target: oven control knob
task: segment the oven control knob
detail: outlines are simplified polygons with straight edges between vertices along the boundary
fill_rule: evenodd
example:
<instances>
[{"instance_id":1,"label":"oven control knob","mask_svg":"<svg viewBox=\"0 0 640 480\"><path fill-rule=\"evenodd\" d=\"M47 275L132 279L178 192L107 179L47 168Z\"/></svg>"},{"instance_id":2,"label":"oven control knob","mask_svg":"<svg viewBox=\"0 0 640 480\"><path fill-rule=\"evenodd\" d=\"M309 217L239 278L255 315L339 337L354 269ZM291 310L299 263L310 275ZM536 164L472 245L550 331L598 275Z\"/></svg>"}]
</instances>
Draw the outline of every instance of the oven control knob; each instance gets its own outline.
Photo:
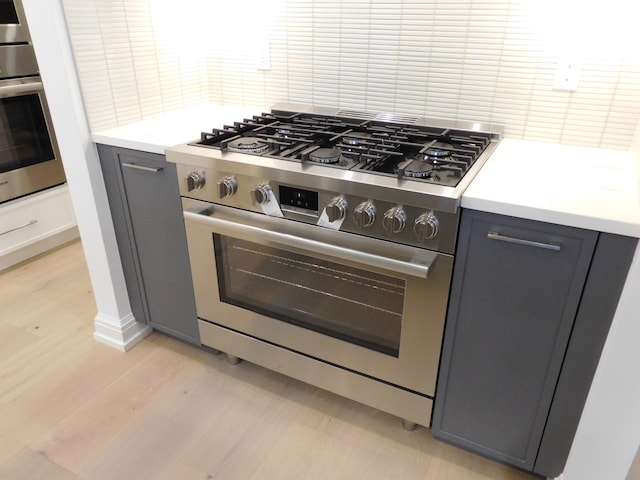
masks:
<instances>
[{"instance_id":1,"label":"oven control knob","mask_svg":"<svg viewBox=\"0 0 640 480\"><path fill-rule=\"evenodd\" d=\"M193 171L188 173L186 177L187 187L187 191L199 190L205 186L206 180L204 172L200 171Z\"/></svg>"},{"instance_id":2,"label":"oven control knob","mask_svg":"<svg viewBox=\"0 0 640 480\"><path fill-rule=\"evenodd\" d=\"M376 212L376 208L374 204L371 200L369 200L359 204L356 208L353 216L356 228L360 229L368 227L374 224Z\"/></svg>"},{"instance_id":3,"label":"oven control knob","mask_svg":"<svg viewBox=\"0 0 640 480\"><path fill-rule=\"evenodd\" d=\"M255 203L259 205L265 204L269 202L270 197L272 194L272 190L270 184L264 183L256 186L251 190L252 196Z\"/></svg>"},{"instance_id":4,"label":"oven control knob","mask_svg":"<svg viewBox=\"0 0 640 480\"><path fill-rule=\"evenodd\" d=\"M405 228L407 217L406 213L404 209L401 205L392 208L385 212L383 219L383 226L384 230L387 235L391 235L395 233L399 233Z\"/></svg>"},{"instance_id":5,"label":"oven control knob","mask_svg":"<svg viewBox=\"0 0 640 480\"><path fill-rule=\"evenodd\" d=\"M221 199L225 197L234 195L237 192L238 184L237 180L235 176L226 176L217 181L219 198Z\"/></svg>"},{"instance_id":6,"label":"oven control knob","mask_svg":"<svg viewBox=\"0 0 640 480\"><path fill-rule=\"evenodd\" d=\"M420 242L431 239L437 236L439 223L437 218L433 211L427 211L420 215L414 222L414 230Z\"/></svg>"},{"instance_id":7,"label":"oven control knob","mask_svg":"<svg viewBox=\"0 0 640 480\"><path fill-rule=\"evenodd\" d=\"M339 196L334 198L326 205L325 209L329 222L334 222L340 220L344 218L346 214L348 205L346 199L343 197Z\"/></svg>"}]
</instances>

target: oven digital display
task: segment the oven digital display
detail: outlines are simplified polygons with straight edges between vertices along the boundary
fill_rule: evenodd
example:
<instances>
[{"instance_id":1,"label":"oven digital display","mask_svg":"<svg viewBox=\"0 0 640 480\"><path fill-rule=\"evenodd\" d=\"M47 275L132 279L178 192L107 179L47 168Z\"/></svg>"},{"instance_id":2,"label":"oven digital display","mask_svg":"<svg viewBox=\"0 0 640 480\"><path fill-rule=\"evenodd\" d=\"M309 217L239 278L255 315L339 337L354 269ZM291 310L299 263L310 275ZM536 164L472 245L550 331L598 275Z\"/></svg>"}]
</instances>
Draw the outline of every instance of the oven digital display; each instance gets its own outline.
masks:
<instances>
[{"instance_id":1,"label":"oven digital display","mask_svg":"<svg viewBox=\"0 0 640 480\"><path fill-rule=\"evenodd\" d=\"M281 206L285 206L317 212L318 210L318 192L305 190L281 185L280 184L279 189L280 202Z\"/></svg>"}]
</instances>

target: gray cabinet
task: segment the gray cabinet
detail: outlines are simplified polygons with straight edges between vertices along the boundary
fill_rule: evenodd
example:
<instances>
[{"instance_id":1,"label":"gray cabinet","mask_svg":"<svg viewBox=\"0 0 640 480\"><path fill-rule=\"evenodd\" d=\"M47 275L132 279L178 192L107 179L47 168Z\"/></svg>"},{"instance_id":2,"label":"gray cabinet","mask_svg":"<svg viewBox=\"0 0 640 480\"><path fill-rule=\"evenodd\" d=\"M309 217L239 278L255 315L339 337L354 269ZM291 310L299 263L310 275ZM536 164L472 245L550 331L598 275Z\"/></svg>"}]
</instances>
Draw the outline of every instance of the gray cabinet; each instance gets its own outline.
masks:
<instances>
[{"instance_id":1,"label":"gray cabinet","mask_svg":"<svg viewBox=\"0 0 640 480\"><path fill-rule=\"evenodd\" d=\"M635 247L635 240L591 231L479 212L464 210L462 217L432 423L433 436L492 458L550 477L561 474L588 390Z\"/></svg>"},{"instance_id":2,"label":"gray cabinet","mask_svg":"<svg viewBox=\"0 0 640 480\"><path fill-rule=\"evenodd\" d=\"M197 318L182 213L174 164L166 162L164 156L102 145L97 145L100 159L132 310L137 320L143 320L155 329L192 343L200 345Z\"/></svg>"}]
</instances>

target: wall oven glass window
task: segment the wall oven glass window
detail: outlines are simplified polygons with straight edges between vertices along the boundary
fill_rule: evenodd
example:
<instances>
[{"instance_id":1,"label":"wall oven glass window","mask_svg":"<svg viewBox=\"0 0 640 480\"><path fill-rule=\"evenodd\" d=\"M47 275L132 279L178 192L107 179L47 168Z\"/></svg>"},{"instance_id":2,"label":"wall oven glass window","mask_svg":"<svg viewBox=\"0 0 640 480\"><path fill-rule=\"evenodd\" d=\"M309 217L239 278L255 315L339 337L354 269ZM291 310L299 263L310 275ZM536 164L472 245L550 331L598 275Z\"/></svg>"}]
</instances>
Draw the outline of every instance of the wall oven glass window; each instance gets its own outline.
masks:
<instances>
[{"instance_id":1,"label":"wall oven glass window","mask_svg":"<svg viewBox=\"0 0 640 480\"><path fill-rule=\"evenodd\" d=\"M9 43L26 42L30 41L28 30L26 25L24 12L21 3L16 0L0 0L0 43Z\"/></svg>"},{"instance_id":2,"label":"wall oven glass window","mask_svg":"<svg viewBox=\"0 0 640 480\"><path fill-rule=\"evenodd\" d=\"M42 103L38 93L31 93L22 95L0 98L0 130L2 134L0 146L2 153L2 172L32 165L54 158L54 153L42 107Z\"/></svg>"}]
</instances>

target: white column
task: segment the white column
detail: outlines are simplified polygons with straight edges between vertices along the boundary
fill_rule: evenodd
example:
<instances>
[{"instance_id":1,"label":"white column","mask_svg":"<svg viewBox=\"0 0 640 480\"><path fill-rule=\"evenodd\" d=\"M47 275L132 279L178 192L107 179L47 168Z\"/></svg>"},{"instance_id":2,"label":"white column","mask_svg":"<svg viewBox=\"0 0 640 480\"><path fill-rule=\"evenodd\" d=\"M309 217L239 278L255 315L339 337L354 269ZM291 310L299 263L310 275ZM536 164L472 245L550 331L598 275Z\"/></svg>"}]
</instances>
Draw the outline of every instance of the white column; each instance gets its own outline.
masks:
<instances>
[{"instance_id":1,"label":"white column","mask_svg":"<svg viewBox=\"0 0 640 480\"><path fill-rule=\"evenodd\" d=\"M134 320L129 302L108 204L105 187L95 145L91 142L90 131L82 98L65 21L61 0L23 0L29 26L67 179L70 193L87 262L98 310L95 320L95 339L123 351L128 350L150 332L150 328Z\"/></svg>"}]
</instances>

